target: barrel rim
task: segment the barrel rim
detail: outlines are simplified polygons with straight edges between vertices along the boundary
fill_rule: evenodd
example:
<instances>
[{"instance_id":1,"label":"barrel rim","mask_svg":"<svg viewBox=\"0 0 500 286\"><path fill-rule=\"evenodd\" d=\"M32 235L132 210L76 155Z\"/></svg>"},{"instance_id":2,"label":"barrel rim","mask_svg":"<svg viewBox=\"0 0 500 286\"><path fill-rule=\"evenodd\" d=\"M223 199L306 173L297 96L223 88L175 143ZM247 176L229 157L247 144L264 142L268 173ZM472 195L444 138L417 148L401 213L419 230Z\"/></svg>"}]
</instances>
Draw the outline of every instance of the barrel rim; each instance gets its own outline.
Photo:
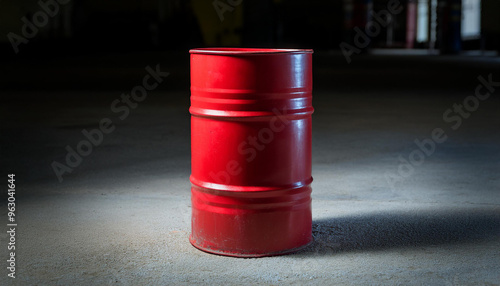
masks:
<instances>
[{"instance_id":1,"label":"barrel rim","mask_svg":"<svg viewBox=\"0 0 500 286\"><path fill-rule=\"evenodd\" d=\"M257 55L280 54L304 54L313 53L313 49L287 49L265 48L238 48L218 47L213 48L198 48L189 50L190 54L199 54L222 55Z\"/></svg>"}]
</instances>

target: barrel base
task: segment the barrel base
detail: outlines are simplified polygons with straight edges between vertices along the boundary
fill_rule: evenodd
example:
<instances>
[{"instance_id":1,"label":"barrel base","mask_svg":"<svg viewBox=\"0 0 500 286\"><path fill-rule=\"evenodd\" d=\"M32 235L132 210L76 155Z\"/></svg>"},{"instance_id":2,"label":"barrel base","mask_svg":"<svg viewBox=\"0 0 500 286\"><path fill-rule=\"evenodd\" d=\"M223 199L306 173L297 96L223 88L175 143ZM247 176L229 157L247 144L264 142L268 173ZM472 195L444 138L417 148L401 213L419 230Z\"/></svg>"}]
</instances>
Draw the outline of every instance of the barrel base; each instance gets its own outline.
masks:
<instances>
[{"instance_id":1,"label":"barrel base","mask_svg":"<svg viewBox=\"0 0 500 286\"><path fill-rule=\"evenodd\" d=\"M238 257L258 257L280 255L300 250L310 244L312 239L311 190L310 185L304 185L293 188L250 192L222 191L200 187L192 184L192 231L190 237L191 244L197 248L206 252L215 254Z\"/></svg>"},{"instance_id":2,"label":"barrel base","mask_svg":"<svg viewBox=\"0 0 500 286\"><path fill-rule=\"evenodd\" d=\"M225 256L241 258L257 258L264 257L277 256L289 254L297 252L302 250L306 248L312 244L313 238L309 243L303 245L292 249L288 249L280 251L268 253L240 253L221 250L209 248L205 248L196 244L198 243L193 239L190 234L189 240L193 247L205 252L218 255Z\"/></svg>"}]
</instances>

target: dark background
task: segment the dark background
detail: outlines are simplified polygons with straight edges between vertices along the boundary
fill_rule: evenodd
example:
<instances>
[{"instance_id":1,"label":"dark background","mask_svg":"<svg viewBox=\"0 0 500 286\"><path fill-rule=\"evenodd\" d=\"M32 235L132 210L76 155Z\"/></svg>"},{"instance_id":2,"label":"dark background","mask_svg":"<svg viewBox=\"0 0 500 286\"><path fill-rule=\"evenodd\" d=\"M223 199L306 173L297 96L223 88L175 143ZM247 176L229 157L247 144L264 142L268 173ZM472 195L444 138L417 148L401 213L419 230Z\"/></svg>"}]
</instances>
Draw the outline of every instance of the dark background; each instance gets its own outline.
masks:
<instances>
[{"instance_id":1,"label":"dark background","mask_svg":"<svg viewBox=\"0 0 500 286\"><path fill-rule=\"evenodd\" d=\"M352 42L354 26L363 29L369 21L373 20L369 12L387 9L389 0L339 0L329 1L273 0L235 1L219 0L215 1L203 0L144 0L128 1L66 0L68 4L60 4L60 11L52 17L29 43L20 45L18 57L34 54L79 54L93 52L113 52L183 50L194 47L213 46L277 47L312 48L319 50L338 50L341 41ZM434 43L413 41L408 47L406 36L409 30L408 5L415 5L417 1L401 0L404 11L394 16L391 26L393 32L388 43L387 26L371 41L370 48L427 48L431 46L443 51L452 52L475 49L499 50L500 21L498 15L500 8L499 2L494 0L481 0L481 38L462 39L460 48L449 49L451 44L461 41L453 36L460 27L454 27L457 19L454 15L460 15L462 0L438 0L433 7L430 1L425 1L436 14L436 19L428 19L435 23L437 36ZM22 17L32 21L40 7L35 0L7 1L0 1L0 42L2 58L10 59L15 58L7 34L11 32L22 35Z\"/></svg>"}]
</instances>

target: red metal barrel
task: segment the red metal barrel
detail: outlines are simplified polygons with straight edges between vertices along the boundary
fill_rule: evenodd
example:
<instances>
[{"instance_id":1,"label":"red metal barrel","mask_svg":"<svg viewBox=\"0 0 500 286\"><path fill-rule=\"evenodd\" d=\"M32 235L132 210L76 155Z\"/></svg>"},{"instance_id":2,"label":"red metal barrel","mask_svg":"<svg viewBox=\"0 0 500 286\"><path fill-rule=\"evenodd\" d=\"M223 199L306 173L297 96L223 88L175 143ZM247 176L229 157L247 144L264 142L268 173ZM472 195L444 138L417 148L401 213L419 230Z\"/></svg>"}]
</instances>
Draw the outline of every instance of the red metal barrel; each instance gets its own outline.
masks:
<instances>
[{"instance_id":1,"label":"red metal barrel","mask_svg":"<svg viewBox=\"0 0 500 286\"><path fill-rule=\"evenodd\" d=\"M312 50L277 49L208 48L191 50L191 144L192 166L191 182L192 214L192 232L190 238L192 245L206 252L237 257L255 257L277 255L295 251L307 245L312 241L311 224L311 116L313 112L312 101Z\"/></svg>"}]
</instances>

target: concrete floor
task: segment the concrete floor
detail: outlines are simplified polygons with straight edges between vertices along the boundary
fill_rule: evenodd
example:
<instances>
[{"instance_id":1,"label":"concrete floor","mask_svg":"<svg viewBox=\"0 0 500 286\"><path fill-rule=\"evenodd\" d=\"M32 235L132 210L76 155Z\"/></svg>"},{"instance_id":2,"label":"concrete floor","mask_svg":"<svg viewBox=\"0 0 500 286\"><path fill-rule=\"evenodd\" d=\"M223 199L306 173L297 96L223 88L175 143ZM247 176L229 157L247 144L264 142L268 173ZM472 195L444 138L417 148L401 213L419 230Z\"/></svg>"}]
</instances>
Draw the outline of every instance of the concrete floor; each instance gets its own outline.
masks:
<instances>
[{"instance_id":1,"label":"concrete floor","mask_svg":"<svg viewBox=\"0 0 500 286\"><path fill-rule=\"evenodd\" d=\"M1 174L16 172L17 266L15 279L7 278L6 261L8 257L6 230L0 237L2 267L0 285L179 285L234 284L290 285L500 285L500 87L454 130L443 119L443 112L475 93L479 74L500 82L500 58L412 56L355 56L349 66L340 54L316 53L313 128L313 244L305 250L286 256L254 259L238 259L206 254L189 245L190 213L189 78L188 55L146 54L87 56L37 60L25 59L7 63L1 79ZM59 183L51 167L53 161L64 162L67 144L74 148L84 138L81 131L96 128L100 119L108 117L116 123L116 129ZM142 81L145 66L158 64L171 75L122 121L110 110L110 103ZM434 128L442 128L448 138L408 174L394 182L386 179L387 174L398 174L401 158L407 160L416 147L414 140L430 139ZM1 221L7 222L6 200L1 200Z\"/></svg>"}]
</instances>

